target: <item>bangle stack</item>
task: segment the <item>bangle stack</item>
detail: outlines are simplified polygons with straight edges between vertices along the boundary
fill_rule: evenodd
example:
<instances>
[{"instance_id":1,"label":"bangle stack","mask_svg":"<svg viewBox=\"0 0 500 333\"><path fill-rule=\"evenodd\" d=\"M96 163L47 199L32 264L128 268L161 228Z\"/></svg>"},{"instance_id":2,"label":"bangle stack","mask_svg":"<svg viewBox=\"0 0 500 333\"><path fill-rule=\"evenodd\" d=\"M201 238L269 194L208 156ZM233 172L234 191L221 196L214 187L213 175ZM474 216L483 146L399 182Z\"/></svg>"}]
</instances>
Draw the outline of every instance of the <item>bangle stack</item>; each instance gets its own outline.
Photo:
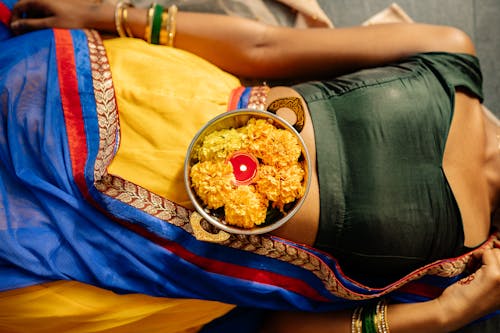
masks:
<instances>
[{"instance_id":1,"label":"bangle stack","mask_svg":"<svg viewBox=\"0 0 500 333\"><path fill-rule=\"evenodd\" d=\"M144 38L148 43L165 45L173 47L176 30L176 15L178 10L176 5L172 5L166 11L163 6L153 3L148 10L147 23L145 30L145 34Z\"/></svg>"},{"instance_id":2,"label":"bangle stack","mask_svg":"<svg viewBox=\"0 0 500 333\"><path fill-rule=\"evenodd\" d=\"M128 16L128 9L134 6L128 1L118 1L115 7L115 25L117 33L121 37L134 37L129 26L127 22Z\"/></svg>"},{"instance_id":3,"label":"bangle stack","mask_svg":"<svg viewBox=\"0 0 500 333\"><path fill-rule=\"evenodd\" d=\"M359 307L355 309L352 316L351 327L351 333L390 333L387 317L387 302L384 300L380 300L377 304L364 307Z\"/></svg>"}]
</instances>

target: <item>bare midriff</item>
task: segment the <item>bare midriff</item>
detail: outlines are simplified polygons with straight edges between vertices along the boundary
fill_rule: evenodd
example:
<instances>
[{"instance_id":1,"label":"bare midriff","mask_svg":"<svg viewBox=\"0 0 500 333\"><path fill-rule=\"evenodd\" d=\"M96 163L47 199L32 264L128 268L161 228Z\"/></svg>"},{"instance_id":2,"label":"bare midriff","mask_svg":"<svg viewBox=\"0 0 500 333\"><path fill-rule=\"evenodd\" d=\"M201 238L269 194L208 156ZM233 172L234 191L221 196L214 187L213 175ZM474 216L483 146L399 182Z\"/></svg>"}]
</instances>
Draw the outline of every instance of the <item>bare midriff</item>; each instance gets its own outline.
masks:
<instances>
[{"instance_id":1,"label":"bare midriff","mask_svg":"<svg viewBox=\"0 0 500 333\"><path fill-rule=\"evenodd\" d=\"M319 223L320 209L319 188L316 164L316 153L314 131L311 118L306 103L296 91L288 87L273 87L269 92L267 100L268 105L274 101L281 98L296 97L300 99L303 105L305 112L305 120L303 129L300 133L305 143L309 153L311 164L311 182L307 196L302 206L290 220L283 226L273 232L274 235L308 245L312 245L315 241ZM278 115L283 116L286 120L287 110L283 110L283 115L278 110Z\"/></svg>"},{"instance_id":2,"label":"bare midriff","mask_svg":"<svg viewBox=\"0 0 500 333\"><path fill-rule=\"evenodd\" d=\"M457 202L462 217L465 241L464 246L474 247L482 243L488 237L490 226L490 218L492 206L484 164L486 144L486 136L484 122L484 115L480 102L464 93L457 92L456 97L454 114L447 141L443 161L443 169ZM320 208L320 203L318 177L316 167L316 155L314 130L311 118L306 104L300 95L290 87L273 87L268 94L267 105L280 98L297 97L302 101L305 112L305 123L301 135L308 149L311 160L311 184L304 204L294 217L282 227L272 233L275 235L311 246L315 241L319 226ZM284 113L286 117L286 109Z\"/></svg>"},{"instance_id":3,"label":"bare midriff","mask_svg":"<svg viewBox=\"0 0 500 333\"><path fill-rule=\"evenodd\" d=\"M485 241L488 236L491 222L490 218L493 207L491 202L489 185L486 176L485 159L486 143L485 116L480 103L477 99L458 91L455 95L455 107L452 121L446 144L443 160L443 169L458 205L462 219L465 240L464 245L468 247L475 247Z\"/></svg>"}]
</instances>

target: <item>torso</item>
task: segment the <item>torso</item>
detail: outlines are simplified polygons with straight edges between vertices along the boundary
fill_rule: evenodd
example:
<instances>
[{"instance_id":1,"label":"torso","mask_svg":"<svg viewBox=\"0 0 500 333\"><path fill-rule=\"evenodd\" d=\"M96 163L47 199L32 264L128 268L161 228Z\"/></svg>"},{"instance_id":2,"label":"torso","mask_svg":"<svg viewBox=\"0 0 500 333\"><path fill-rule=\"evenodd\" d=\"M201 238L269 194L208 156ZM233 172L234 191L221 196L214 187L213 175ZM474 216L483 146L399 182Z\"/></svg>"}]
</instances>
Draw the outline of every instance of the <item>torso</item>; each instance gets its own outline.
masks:
<instances>
[{"instance_id":1,"label":"torso","mask_svg":"<svg viewBox=\"0 0 500 333\"><path fill-rule=\"evenodd\" d=\"M485 136L484 115L478 100L463 93L457 91L454 115L447 141L443 161L443 169L455 197L462 217L465 241L464 245L468 247L474 247L485 241L489 233L490 225L491 206L484 166L484 155L486 143ZM320 212L319 189L316 167L316 152L313 126L306 104L294 89L286 87L273 87L269 93L267 103L268 105L278 99L292 96L300 98L306 111L304 128L301 133L309 151L312 163L312 182L308 195L304 204L297 214L284 226L274 232L275 235L308 245L313 245L318 229Z\"/></svg>"}]
</instances>

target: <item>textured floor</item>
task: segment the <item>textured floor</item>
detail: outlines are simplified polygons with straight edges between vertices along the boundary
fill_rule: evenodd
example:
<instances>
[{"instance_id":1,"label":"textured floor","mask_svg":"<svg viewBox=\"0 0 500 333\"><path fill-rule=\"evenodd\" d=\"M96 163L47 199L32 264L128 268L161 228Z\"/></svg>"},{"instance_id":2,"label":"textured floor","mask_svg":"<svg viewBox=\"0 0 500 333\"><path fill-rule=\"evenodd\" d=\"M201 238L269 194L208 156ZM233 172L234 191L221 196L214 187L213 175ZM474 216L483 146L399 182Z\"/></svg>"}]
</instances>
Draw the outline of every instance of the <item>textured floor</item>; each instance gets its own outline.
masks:
<instances>
[{"instance_id":1,"label":"textured floor","mask_svg":"<svg viewBox=\"0 0 500 333\"><path fill-rule=\"evenodd\" d=\"M478 56L481 62L484 78L484 86L485 104L500 117L500 0L399 0L395 1L387 0L318 0L321 6L337 27L357 25L394 2L404 9L408 15L418 22L450 25L460 28L470 35L476 45Z\"/></svg>"}]
</instances>

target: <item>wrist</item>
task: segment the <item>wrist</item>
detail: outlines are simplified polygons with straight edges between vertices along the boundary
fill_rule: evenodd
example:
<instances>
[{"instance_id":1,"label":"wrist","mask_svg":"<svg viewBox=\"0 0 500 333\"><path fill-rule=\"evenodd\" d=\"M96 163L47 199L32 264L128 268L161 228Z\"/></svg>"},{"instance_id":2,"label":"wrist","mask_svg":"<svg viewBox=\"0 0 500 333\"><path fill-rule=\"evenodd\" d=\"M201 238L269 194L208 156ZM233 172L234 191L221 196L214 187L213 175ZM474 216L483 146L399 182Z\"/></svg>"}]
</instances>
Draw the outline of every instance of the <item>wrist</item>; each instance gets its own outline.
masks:
<instances>
[{"instance_id":1,"label":"wrist","mask_svg":"<svg viewBox=\"0 0 500 333\"><path fill-rule=\"evenodd\" d=\"M90 7L85 16L85 26L89 28L95 29L101 31L111 32L115 33L116 32L114 20L114 5L107 3L103 3L99 4L96 4Z\"/></svg>"},{"instance_id":2,"label":"wrist","mask_svg":"<svg viewBox=\"0 0 500 333\"><path fill-rule=\"evenodd\" d=\"M455 302L451 299L447 299L443 300L443 297L439 297L431 302L436 302L435 311L437 318L437 325L443 329L443 331L448 332L456 330L462 327L473 320L469 317L469 312L461 310L460 302Z\"/></svg>"},{"instance_id":3,"label":"wrist","mask_svg":"<svg viewBox=\"0 0 500 333\"><path fill-rule=\"evenodd\" d=\"M453 321L452 317L453 312L438 298L429 302L433 304L434 311L432 311L435 317L436 326L440 328L440 331L446 332L450 331L450 327Z\"/></svg>"},{"instance_id":4,"label":"wrist","mask_svg":"<svg viewBox=\"0 0 500 333\"><path fill-rule=\"evenodd\" d=\"M402 303L389 305L387 313L388 323L391 332L419 332L442 333L453 331L456 326L455 318L442 303L439 299L429 300L429 301L406 304Z\"/></svg>"}]
</instances>

